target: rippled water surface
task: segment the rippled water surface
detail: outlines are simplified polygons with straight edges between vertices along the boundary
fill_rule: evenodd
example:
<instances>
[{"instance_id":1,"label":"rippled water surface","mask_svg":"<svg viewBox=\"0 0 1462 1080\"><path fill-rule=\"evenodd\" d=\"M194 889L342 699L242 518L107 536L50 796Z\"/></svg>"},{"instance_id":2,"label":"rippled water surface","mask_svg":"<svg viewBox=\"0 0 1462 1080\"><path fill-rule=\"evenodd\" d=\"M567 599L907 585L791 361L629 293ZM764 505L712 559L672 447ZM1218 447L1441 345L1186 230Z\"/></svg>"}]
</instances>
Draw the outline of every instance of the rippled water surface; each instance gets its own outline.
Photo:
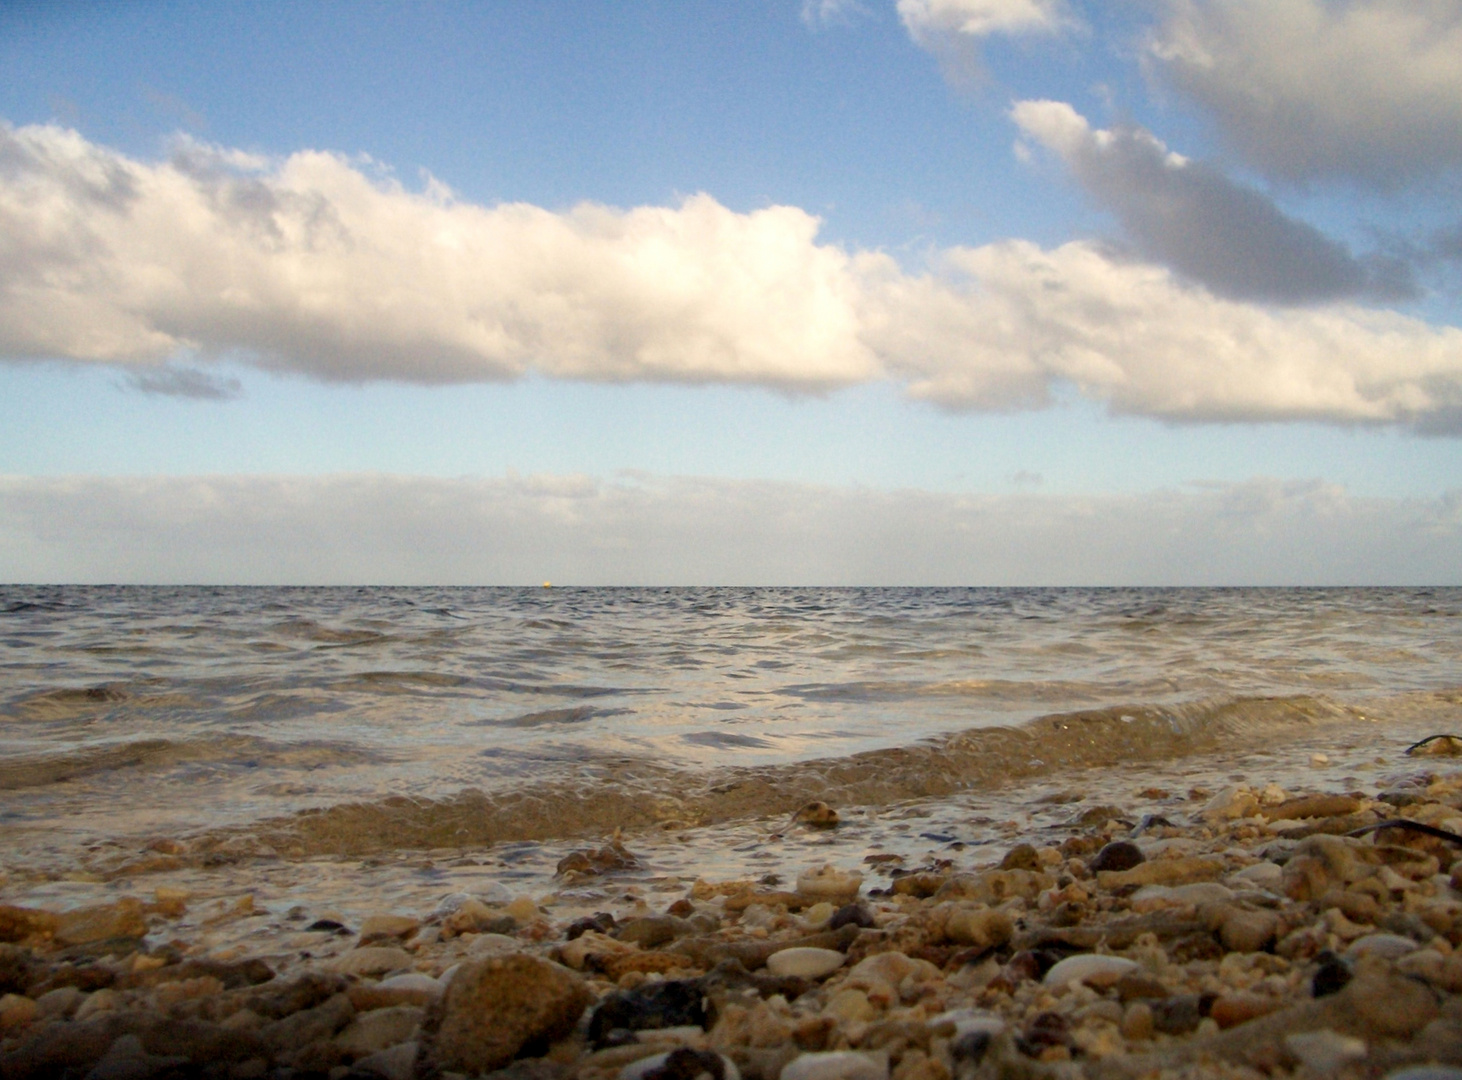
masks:
<instances>
[{"instance_id":1,"label":"rippled water surface","mask_svg":"<svg viewBox=\"0 0 1462 1080\"><path fill-rule=\"evenodd\" d=\"M1364 710L1406 694L1452 702L1462 686L1462 589L1295 590L150 588L50 588L0 587L0 821L13 835L60 846L124 834L240 826L312 808L400 805L391 796L455 808L420 828L431 841L532 791L541 834L557 822L625 812L589 798L599 788L697 822L755 810L755 793L732 799L755 775L768 791L797 777L789 798L841 782L851 797L888 800L942 789L927 778L943 767L948 788L982 783L979 761L1048 759L1079 750L980 743L944 737L1073 713L1087 715L1082 760L1121 762L1132 725L1161 734L1243 719L1248 738L1268 724ZM1069 725L1028 728L1056 739ZM899 747L933 754L916 760Z\"/></svg>"}]
</instances>

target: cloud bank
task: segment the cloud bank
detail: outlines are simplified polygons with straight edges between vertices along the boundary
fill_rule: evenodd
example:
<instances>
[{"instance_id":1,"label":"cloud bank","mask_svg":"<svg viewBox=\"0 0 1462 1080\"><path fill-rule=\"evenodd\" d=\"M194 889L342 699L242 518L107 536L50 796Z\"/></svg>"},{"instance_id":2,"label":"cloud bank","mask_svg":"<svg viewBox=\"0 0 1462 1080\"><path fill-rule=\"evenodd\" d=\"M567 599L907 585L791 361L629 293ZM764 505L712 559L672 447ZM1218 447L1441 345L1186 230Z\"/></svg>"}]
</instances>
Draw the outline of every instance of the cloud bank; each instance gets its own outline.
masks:
<instances>
[{"instance_id":1,"label":"cloud bank","mask_svg":"<svg viewBox=\"0 0 1462 1080\"><path fill-rule=\"evenodd\" d=\"M1338 423L1399 423L1430 431L1462 431L1462 330L1348 302L1292 310L1225 297L1221 270L1247 254L1238 225L1218 268L1186 275L1077 241L1049 250L1020 240L935 252L922 272L908 272L887 254L818 243L818 219L795 207L776 206L741 214L699 194L674 207L609 208L589 203L559 212L524 204L474 206L432 182L411 192L365 162L309 151L275 162L185 142L168 162L142 163L55 127L0 128L0 359L58 359L119 365L139 373L137 385L167 392L227 395L227 385L185 373L225 355L321 380L444 383L542 376L595 381L717 382L810 392L879 379L901 380L912 395L958 409L1040 408L1063 383L1117 411L1178 422L1310 419ZM1354 264L1293 224L1284 241L1297 279L1327 282ZM1106 166L1098 134L1048 122L1044 136ZM1157 151L1134 137L1119 169L1149 167ZM1155 219L1151 231L1177 261L1188 242Z\"/></svg>"},{"instance_id":2,"label":"cloud bank","mask_svg":"<svg viewBox=\"0 0 1462 1080\"><path fill-rule=\"evenodd\" d=\"M1363 499L1321 482L1254 481L1186 490L1110 496L974 496L824 487L779 482L645 477L610 482L579 477L470 479L347 475L326 477L0 478L0 560L9 581L97 583L488 584L767 584L1462 584L1462 491L1436 500Z\"/></svg>"},{"instance_id":3,"label":"cloud bank","mask_svg":"<svg viewBox=\"0 0 1462 1080\"><path fill-rule=\"evenodd\" d=\"M1149 43L1149 62L1168 83L1207 111L1229 144L1266 175L1291 182L1342 181L1391 190L1462 164L1462 6L1451 0L1177 0Z\"/></svg>"}]
</instances>

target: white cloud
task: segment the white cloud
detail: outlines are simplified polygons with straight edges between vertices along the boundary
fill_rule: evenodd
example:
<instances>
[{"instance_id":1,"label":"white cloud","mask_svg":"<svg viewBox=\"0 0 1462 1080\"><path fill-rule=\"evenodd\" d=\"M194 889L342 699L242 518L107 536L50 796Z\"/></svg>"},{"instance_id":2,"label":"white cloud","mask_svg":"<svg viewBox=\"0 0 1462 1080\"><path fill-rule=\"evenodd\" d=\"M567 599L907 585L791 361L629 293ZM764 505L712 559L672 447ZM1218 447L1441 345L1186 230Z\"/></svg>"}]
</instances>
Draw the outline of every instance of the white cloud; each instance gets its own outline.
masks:
<instances>
[{"instance_id":1,"label":"white cloud","mask_svg":"<svg viewBox=\"0 0 1462 1080\"><path fill-rule=\"evenodd\" d=\"M436 185L416 194L329 153L301 153L275 164L187 145L166 164L139 163L56 128L0 129L0 358L58 358L124 366L148 389L196 393L228 390L197 375L213 356L239 351L270 368L328 380L479 381L536 372L551 378L736 383L802 391L888 378L907 381L912 393L960 409L1039 408L1060 381L1120 411L1179 421L1313 419L1339 423L1390 422L1462 432L1462 332L1382 310L1337 304L1291 312L1218 298L1159 266L1122 259L1087 242L1046 250L1020 240L935 253L926 273L907 273L890 256L817 243L817 219L792 206L737 213L700 194L673 208L580 206L560 213L522 204L483 207L456 200ZM1055 126L1045 134L1054 144L1096 136Z\"/></svg>"},{"instance_id":2,"label":"white cloud","mask_svg":"<svg viewBox=\"0 0 1462 1080\"><path fill-rule=\"evenodd\" d=\"M858 339L848 255L814 241L819 222L799 209L781 206L739 215L702 195L673 208L643 207L623 212L587 203L560 214L522 203L486 208L456 201L437 184L416 195L389 181L376 183L339 156L306 151L272 166L187 145L167 164L145 165L88 143L71 131L34 127L0 131L0 349L10 356L58 356L112 362L156 362L185 351L251 350L268 364L334 380L389 378L427 382L511 378L533 369L552 376L589 379L751 382L813 388L867 379L877 365Z\"/></svg>"},{"instance_id":3,"label":"white cloud","mask_svg":"<svg viewBox=\"0 0 1462 1080\"><path fill-rule=\"evenodd\" d=\"M975 38L998 34L1016 34L1054 32L1069 21L1068 9L1062 0L898 0L897 11L908 32L921 44L931 35L958 35Z\"/></svg>"},{"instance_id":4,"label":"white cloud","mask_svg":"<svg viewBox=\"0 0 1462 1080\"><path fill-rule=\"evenodd\" d=\"M1448 0L1173 0L1168 18L1153 35L1149 50L1151 62L1169 83L1208 110L1231 145L1267 175L1291 181L1344 178L1389 189L1462 163L1462 6Z\"/></svg>"},{"instance_id":5,"label":"white cloud","mask_svg":"<svg viewBox=\"0 0 1462 1080\"><path fill-rule=\"evenodd\" d=\"M734 480L655 478L609 482L579 477L459 479L349 475L328 477L0 478L0 558L11 581L238 583L637 584L1462 584L1462 492L1436 500L1365 499L1324 483L1263 480L1137 495L1083 496L968 496Z\"/></svg>"},{"instance_id":6,"label":"white cloud","mask_svg":"<svg viewBox=\"0 0 1462 1080\"><path fill-rule=\"evenodd\" d=\"M1417 290L1405 263L1374 257L1360 258L1310 225L1287 216L1267 196L1235 182L1215 168L1171 152L1161 141L1140 127L1095 130L1067 103L1055 101L1020 101L1010 112L1024 134L1057 153L1093 201L1113 212L1139 251L1225 297L1289 304L1369 297L1387 300L1415 297Z\"/></svg>"},{"instance_id":7,"label":"white cloud","mask_svg":"<svg viewBox=\"0 0 1462 1080\"><path fill-rule=\"evenodd\" d=\"M897 11L904 26L914 43L938 58L947 77L958 83L977 79L980 73L978 43L991 35L1017 36L1053 33L1076 23L1065 0L898 0Z\"/></svg>"},{"instance_id":8,"label":"white cloud","mask_svg":"<svg viewBox=\"0 0 1462 1080\"><path fill-rule=\"evenodd\" d=\"M867 10L859 0L803 0L800 15L803 22L809 27L815 29L822 27L852 22L855 18L867 14Z\"/></svg>"},{"instance_id":9,"label":"white cloud","mask_svg":"<svg viewBox=\"0 0 1462 1080\"><path fill-rule=\"evenodd\" d=\"M1068 381L1089 397L1107 402L1114 411L1181 421L1256 420L1403 421L1434 430L1462 431L1462 329L1438 328L1393 312L1341 305L1301 309L1276 309L1222 299L1180 283L1170 271L1146 263L1118 261L1091 243L1075 242L1048 251L1026 241L945 251L938 274L889 282L882 298L884 319L867 335L882 355L900 358L912 393L958 408L1016 408L1042 405L1054 381Z\"/></svg>"}]
</instances>

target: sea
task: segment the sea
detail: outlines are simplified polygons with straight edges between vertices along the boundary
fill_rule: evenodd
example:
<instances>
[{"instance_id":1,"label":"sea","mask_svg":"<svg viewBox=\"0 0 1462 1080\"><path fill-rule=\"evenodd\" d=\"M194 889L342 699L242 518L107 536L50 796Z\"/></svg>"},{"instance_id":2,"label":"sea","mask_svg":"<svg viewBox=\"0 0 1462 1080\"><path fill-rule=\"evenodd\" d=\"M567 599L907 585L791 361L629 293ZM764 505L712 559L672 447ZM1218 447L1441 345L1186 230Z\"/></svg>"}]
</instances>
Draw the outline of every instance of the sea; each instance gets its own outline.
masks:
<instances>
[{"instance_id":1,"label":"sea","mask_svg":"<svg viewBox=\"0 0 1462 1080\"><path fill-rule=\"evenodd\" d=\"M785 880L811 865L874 868L980 862L1018 837L1057 837L1077 823L1155 803L1179 817L1228 784L1367 791L1412 780L1428 766L1406 748L1427 735L1462 731L1462 588L495 588L53 587L0 585L0 901L63 907L172 886L202 897L252 893L259 912L421 910L451 891L578 898L588 909L623 895L680 889L698 877ZM556 868L565 854L616 842L637 860L612 880L566 881ZM793 814L818 799L842 816L837 830L806 829Z\"/></svg>"}]
</instances>

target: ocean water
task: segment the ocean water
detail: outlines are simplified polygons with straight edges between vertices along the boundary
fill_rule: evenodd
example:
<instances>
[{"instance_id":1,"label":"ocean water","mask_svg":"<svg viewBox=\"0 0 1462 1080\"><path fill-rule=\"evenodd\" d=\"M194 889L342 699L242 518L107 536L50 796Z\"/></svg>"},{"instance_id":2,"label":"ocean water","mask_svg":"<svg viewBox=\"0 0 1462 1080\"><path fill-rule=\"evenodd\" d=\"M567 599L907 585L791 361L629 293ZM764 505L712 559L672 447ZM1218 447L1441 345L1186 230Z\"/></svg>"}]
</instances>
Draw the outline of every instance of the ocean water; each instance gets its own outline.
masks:
<instances>
[{"instance_id":1,"label":"ocean water","mask_svg":"<svg viewBox=\"0 0 1462 1080\"><path fill-rule=\"evenodd\" d=\"M420 851L482 853L542 870L560 850L612 834L673 837L689 863L735 863L733 837L760 837L809 798L827 799L852 819L891 820L913 805L946 807L945 823L922 835L948 838L983 805L990 820L1015 813L1018 797L1060 806L1064 789L1094 792L1164 774L1221 774L1278 747L1332 744L1354 752L1338 764L1390 761L1404 738L1462 726L1462 589L177 588L0 586L0 875L11 894L59 881L125 881L138 874L237 866L242 861L413 860ZM850 859L890 837L851 831Z\"/></svg>"}]
</instances>

